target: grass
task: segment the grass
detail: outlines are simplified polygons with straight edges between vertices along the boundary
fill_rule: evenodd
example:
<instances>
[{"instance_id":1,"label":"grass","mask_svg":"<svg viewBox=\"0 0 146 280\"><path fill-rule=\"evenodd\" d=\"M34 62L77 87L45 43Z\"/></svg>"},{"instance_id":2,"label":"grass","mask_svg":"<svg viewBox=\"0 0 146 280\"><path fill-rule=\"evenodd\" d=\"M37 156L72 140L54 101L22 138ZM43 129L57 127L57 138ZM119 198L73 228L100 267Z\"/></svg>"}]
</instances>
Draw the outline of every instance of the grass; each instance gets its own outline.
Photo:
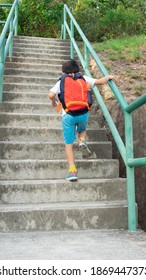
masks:
<instances>
[{"instance_id":1,"label":"grass","mask_svg":"<svg viewBox=\"0 0 146 280\"><path fill-rule=\"evenodd\" d=\"M144 35L139 35L141 36L125 37L126 38L113 39L106 41L102 43L93 43L92 45L96 52L99 53L104 51L108 56L111 60L123 59L127 61L134 61L141 58L142 57L142 53L141 48L146 48L146 36Z\"/></svg>"}]
</instances>

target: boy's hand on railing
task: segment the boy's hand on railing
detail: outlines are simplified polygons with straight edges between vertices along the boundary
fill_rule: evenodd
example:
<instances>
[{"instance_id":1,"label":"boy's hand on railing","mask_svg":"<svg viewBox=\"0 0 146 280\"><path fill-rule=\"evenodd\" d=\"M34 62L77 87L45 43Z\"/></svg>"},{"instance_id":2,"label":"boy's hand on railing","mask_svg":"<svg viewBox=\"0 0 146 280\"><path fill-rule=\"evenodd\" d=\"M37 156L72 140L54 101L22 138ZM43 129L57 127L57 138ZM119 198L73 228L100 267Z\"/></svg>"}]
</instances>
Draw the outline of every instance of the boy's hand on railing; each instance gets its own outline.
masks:
<instances>
[{"instance_id":1,"label":"boy's hand on railing","mask_svg":"<svg viewBox=\"0 0 146 280\"><path fill-rule=\"evenodd\" d=\"M115 83L116 79L115 76L111 75L108 75L99 79L96 79L96 80L94 84L95 85L102 85L109 81L109 80L113 80Z\"/></svg>"},{"instance_id":2,"label":"boy's hand on railing","mask_svg":"<svg viewBox=\"0 0 146 280\"><path fill-rule=\"evenodd\" d=\"M111 75L107 76L108 78L108 80L114 80L112 81L116 82L116 80L115 76Z\"/></svg>"}]
</instances>

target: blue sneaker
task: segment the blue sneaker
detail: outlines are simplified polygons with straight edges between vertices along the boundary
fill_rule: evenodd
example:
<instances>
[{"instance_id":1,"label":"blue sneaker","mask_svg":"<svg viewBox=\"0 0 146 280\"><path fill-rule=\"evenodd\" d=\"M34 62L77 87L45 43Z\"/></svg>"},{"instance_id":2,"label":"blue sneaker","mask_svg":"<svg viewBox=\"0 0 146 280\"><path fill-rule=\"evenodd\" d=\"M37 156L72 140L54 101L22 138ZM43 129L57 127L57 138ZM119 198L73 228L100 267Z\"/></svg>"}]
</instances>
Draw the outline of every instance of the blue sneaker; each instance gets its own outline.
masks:
<instances>
[{"instance_id":1,"label":"blue sneaker","mask_svg":"<svg viewBox=\"0 0 146 280\"><path fill-rule=\"evenodd\" d=\"M66 180L73 182L73 181L77 181L78 180L77 173L72 172L68 172L70 173L66 176Z\"/></svg>"}]
</instances>

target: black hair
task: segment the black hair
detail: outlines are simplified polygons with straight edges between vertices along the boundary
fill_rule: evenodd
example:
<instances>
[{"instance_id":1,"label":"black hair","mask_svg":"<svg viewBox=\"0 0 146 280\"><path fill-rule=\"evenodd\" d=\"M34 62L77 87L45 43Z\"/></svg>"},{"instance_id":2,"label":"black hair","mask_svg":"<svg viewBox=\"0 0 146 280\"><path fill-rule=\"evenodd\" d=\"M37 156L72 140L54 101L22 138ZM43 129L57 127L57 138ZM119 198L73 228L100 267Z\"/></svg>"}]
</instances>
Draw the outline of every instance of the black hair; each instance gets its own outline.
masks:
<instances>
[{"instance_id":1,"label":"black hair","mask_svg":"<svg viewBox=\"0 0 146 280\"><path fill-rule=\"evenodd\" d=\"M77 63L74 59L70 59L72 60L65 62L62 66L62 72L67 74L76 73L80 71L79 67Z\"/></svg>"}]
</instances>

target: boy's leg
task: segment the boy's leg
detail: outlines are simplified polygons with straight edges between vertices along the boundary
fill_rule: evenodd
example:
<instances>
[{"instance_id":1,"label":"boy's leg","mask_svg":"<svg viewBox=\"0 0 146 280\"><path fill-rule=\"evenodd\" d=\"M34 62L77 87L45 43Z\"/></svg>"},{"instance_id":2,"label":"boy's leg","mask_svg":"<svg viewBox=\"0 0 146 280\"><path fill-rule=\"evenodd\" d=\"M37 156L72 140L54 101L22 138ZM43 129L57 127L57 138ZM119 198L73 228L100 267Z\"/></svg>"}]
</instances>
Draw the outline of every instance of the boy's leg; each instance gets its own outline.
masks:
<instances>
[{"instance_id":1,"label":"boy's leg","mask_svg":"<svg viewBox=\"0 0 146 280\"><path fill-rule=\"evenodd\" d=\"M74 159L74 155L73 144L66 144L65 147L65 153L68 165L68 166L72 166L75 165Z\"/></svg>"},{"instance_id":2,"label":"boy's leg","mask_svg":"<svg viewBox=\"0 0 146 280\"><path fill-rule=\"evenodd\" d=\"M73 144L66 144L65 147L65 152L68 165L69 169L68 171L69 173L67 177L66 175L66 179L70 181L76 181L78 179L77 176L77 170L75 165L74 156Z\"/></svg>"},{"instance_id":3,"label":"boy's leg","mask_svg":"<svg viewBox=\"0 0 146 280\"><path fill-rule=\"evenodd\" d=\"M63 131L65 146L65 153L69 169L69 173L66 179L70 181L75 181L78 179L77 176L77 170L75 164L74 154L73 145L74 140L76 139L75 130L74 118L71 116L67 114L63 117L62 123Z\"/></svg>"},{"instance_id":4,"label":"boy's leg","mask_svg":"<svg viewBox=\"0 0 146 280\"><path fill-rule=\"evenodd\" d=\"M78 134L78 139L83 138L85 139L86 137L86 130L83 131Z\"/></svg>"},{"instance_id":5,"label":"boy's leg","mask_svg":"<svg viewBox=\"0 0 146 280\"><path fill-rule=\"evenodd\" d=\"M83 115L80 117L79 118L80 122L79 120L77 129L78 135L78 139L79 147L82 153L83 158L87 158L91 156L91 152L87 145L85 141L86 133L86 128L88 124L88 120L89 114L88 112L87 114Z\"/></svg>"},{"instance_id":6,"label":"boy's leg","mask_svg":"<svg viewBox=\"0 0 146 280\"><path fill-rule=\"evenodd\" d=\"M78 141L79 143L79 149L80 149L82 153L82 157L85 158L89 158L90 157L92 153L89 148L86 142L84 137L80 137Z\"/></svg>"}]
</instances>

